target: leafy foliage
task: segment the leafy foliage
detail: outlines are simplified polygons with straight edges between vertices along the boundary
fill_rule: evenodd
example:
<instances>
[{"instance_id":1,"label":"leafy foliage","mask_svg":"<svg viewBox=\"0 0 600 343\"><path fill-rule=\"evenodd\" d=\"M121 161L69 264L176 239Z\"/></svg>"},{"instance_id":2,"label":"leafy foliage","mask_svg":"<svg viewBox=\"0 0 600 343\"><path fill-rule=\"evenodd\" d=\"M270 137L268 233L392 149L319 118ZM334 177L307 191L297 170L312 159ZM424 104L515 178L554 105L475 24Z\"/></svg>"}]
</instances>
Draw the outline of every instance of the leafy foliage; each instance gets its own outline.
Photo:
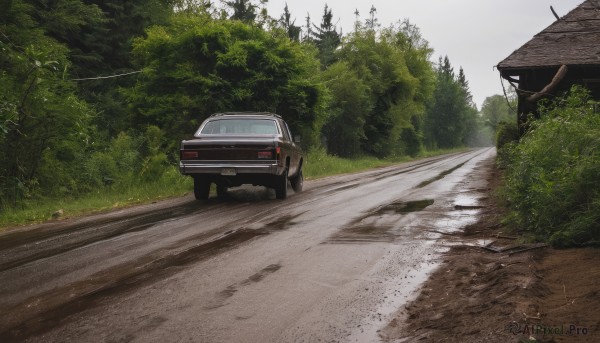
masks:
<instances>
[{"instance_id":1,"label":"leafy foliage","mask_svg":"<svg viewBox=\"0 0 600 343\"><path fill-rule=\"evenodd\" d=\"M133 50L139 64L145 67L145 71L134 88L126 91L130 103L135 125L156 125L173 134L169 137L173 142L193 131L209 114L224 111L268 111L282 114L296 132L301 132L308 144L313 144L316 138L311 132L318 132L319 118L321 114L322 86L314 80L319 70L311 48L291 41L286 37L272 36L260 28L237 21L219 21L206 17L182 17L174 19L172 25L165 27L154 27L148 31L148 37L136 40Z\"/></svg>"},{"instance_id":2,"label":"leafy foliage","mask_svg":"<svg viewBox=\"0 0 600 343\"><path fill-rule=\"evenodd\" d=\"M499 126L501 122L516 122L516 113L513 113L508 104L507 101L503 95L495 95L488 97L484 100L481 111L481 116L485 125L491 128L493 132L497 132Z\"/></svg>"},{"instance_id":3,"label":"leafy foliage","mask_svg":"<svg viewBox=\"0 0 600 343\"><path fill-rule=\"evenodd\" d=\"M68 65L68 49L54 40L45 36L34 19L35 8L20 1L14 1L7 10L8 16L4 18L0 30L3 34L0 44L0 49L5 53L0 56L0 107L2 111L2 148L0 152L0 207L16 203L30 194L51 189L44 184L37 177L46 162L59 165L72 159L80 150L81 143L88 137L87 126L91 113L86 104L77 98L73 85L62 78L63 71Z\"/></svg>"},{"instance_id":4,"label":"leafy foliage","mask_svg":"<svg viewBox=\"0 0 600 343\"><path fill-rule=\"evenodd\" d=\"M356 74L368 88L370 101L370 110L364 114L364 138L360 139L363 152L380 157L385 157L397 150L402 128L407 128L413 125L411 118L420 116L424 107L424 99L428 98L430 69L426 69L427 64L419 66L418 55L405 54L406 46L402 44L408 39L404 32L395 28L385 29L379 34L370 28L358 28L346 38L343 46L339 51L340 60L344 61ZM426 47L420 55L425 57L428 53Z\"/></svg>"},{"instance_id":5,"label":"leafy foliage","mask_svg":"<svg viewBox=\"0 0 600 343\"><path fill-rule=\"evenodd\" d=\"M600 240L600 185L597 181L600 177L600 117L594 110L587 91L575 85L569 95L540 109L541 118L530 122L531 127L519 143L505 146L508 151L505 197L512 211L512 218L516 225L528 231L534 238L547 241L557 246L567 246L597 244Z\"/></svg>"},{"instance_id":6,"label":"leafy foliage","mask_svg":"<svg viewBox=\"0 0 600 343\"><path fill-rule=\"evenodd\" d=\"M361 142L366 139L364 128L366 121L366 114L372 110L372 101L368 86L346 62L337 62L331 66L322 74L325 84L331 93L330 110L330 114L327 122L323 129L323 134L325 135L329 152L339 156L346 157L358 156L362 154Z\"/></svg>"}]
</instances>

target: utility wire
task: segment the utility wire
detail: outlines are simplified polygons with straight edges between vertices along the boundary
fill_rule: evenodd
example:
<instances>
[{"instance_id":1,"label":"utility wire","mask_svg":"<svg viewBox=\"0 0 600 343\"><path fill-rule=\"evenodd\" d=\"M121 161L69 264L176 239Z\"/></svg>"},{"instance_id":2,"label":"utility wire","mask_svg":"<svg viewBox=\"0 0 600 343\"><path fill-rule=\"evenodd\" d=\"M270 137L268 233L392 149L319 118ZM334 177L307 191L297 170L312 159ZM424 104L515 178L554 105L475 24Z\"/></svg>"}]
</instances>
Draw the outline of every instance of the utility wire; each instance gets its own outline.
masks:
<instances>
[{"instance_id":1,"label":"utility wire","mask_svg":"<svg viewBox=\"0 0 600 343\"><path fill-rule=\"evenodd\" d=\"M93 80L106 79L113 78L135 74L143 72L143 70L138 70L140 71L136 71L127 73L112 75L108 76L104 76L88 78L83 78L71 79L68 81L78 81Z\"/></svg>"}]
</instances>

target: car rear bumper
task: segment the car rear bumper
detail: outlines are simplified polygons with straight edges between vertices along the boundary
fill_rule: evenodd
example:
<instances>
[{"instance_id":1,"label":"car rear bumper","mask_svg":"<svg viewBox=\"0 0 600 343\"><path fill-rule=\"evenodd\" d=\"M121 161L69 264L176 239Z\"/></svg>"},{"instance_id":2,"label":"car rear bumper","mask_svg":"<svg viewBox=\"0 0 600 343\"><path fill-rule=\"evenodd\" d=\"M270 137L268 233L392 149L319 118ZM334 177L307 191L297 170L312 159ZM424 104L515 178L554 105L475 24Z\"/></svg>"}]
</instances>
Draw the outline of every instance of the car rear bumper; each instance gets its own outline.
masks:
<instances>
[{"instance_id":1,"label":"car rear bumper","mask_svg":"<svg viewBox=\"0 0 600 343\"><path fill-rule=\"evenodd\" d=\"M202 174L225 175L232 170L235 170L235 175L242 174L265 174L280 175L283 171L283 167L280 167L276 161L270 161L267 163L257 163L254 161L244 162L210 161L212 162L200 161L180 161L179 166L180 173L184 175Z\"/></svg>"}]
</instances>

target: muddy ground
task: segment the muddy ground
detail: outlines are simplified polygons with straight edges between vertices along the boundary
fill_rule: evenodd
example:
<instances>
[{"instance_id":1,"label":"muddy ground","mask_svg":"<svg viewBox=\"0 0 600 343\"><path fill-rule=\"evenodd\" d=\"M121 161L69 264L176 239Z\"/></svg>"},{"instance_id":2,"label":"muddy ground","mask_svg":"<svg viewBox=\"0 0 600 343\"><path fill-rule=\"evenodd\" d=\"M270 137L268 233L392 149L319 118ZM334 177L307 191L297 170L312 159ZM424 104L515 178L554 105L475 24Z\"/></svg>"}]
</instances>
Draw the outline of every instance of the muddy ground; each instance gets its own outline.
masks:
<instances>
[{"instance_id":1,"label":"muddy ground","mask_svg":"<svg viewBox=\"0 0 600 343\"><path fill-rule=\"evenodd\" d=\"M448 241L458 244L446 253L442 266L432 274L415 300L402 308L388 326L379 333L385 341L400 342L524 342L528 341L549 342L600 342L600 250L592 248L558 250L548 247L537 248L533 245L522 245L517 236L501 223L505 211L495 195L501 183L501 172L490 166L489 171L489 196L484 201L480 219L476 224L470 225L458 236L447 237ZM488 245L489 249L483 249L481 245Z\"/></svg>"}]
</instances>

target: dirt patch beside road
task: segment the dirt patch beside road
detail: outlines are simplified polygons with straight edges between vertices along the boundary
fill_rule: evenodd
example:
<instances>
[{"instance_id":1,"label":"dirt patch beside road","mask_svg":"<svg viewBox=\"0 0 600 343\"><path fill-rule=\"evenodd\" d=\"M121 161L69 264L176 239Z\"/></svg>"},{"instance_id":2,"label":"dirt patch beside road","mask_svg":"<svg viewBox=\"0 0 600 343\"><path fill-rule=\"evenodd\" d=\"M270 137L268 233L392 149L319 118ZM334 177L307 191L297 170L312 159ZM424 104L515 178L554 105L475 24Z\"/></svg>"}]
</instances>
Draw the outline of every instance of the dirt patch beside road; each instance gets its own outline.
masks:
<instances>
[{"instance_id":1,"label":"dirt patch beside road","mask_svg":"<svg viewBox=\"0 0 600 343\"><path fill-rule=\"evenodd\" d=\"M396 317L380 334L386 341L417 342L514 342L529 341L530 337L540 342L600 342L600 250L591 248L583 249L555 250L551 248L520 244L500 223L505 210L499 205L493 194L501 182L501 176L499 170L491 169L488 178L490 196L484 200L480 221L466 228L456 243L444 257L443 263L423 286L420 295L412 302L398 312ZM489 249L482 249L481 245L488 245Z\"/></svg>"}]
</instances>

